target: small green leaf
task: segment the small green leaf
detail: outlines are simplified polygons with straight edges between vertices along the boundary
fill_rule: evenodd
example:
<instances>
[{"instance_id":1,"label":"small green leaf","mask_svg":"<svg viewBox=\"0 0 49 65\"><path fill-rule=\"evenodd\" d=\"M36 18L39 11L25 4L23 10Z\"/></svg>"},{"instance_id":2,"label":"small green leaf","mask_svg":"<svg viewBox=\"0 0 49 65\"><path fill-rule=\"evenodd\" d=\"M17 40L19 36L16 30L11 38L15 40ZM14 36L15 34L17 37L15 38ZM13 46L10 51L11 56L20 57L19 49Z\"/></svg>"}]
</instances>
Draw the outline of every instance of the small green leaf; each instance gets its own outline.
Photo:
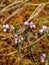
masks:
<instances>
[{"instance_id":1,"label":"small green leaf","mask_svg":"<svg viewBox=\"0 0 49 65\"><path fill-rule=\"evenodd\" d=\"M49 60L49 53L47 53L47 57Z\"/></svg>"},{"instance_id":2,"label":"small green leaf","mask_svg":"<svg viewBox=\"0 0 49 65\"><path fill-rule=\"evenodd\" d=\"M49 27L46 31L47 36L49 37Z\"/></svg>"}]
</instances>

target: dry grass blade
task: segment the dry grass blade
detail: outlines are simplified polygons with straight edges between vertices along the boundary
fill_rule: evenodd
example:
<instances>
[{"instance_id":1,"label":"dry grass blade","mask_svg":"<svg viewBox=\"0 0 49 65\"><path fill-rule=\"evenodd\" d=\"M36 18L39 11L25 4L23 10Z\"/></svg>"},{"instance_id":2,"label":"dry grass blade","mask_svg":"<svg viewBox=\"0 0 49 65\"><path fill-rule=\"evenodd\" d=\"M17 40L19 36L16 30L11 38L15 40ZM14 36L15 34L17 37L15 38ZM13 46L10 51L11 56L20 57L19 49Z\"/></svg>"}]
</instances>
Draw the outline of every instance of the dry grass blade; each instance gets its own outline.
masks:
<instances>
[{"instance_id":1,"label":"dry grass blade","mask_svg":"<svg viewBox=\"0 0 49 65\"><path fill-rule=\"evenodd\" d=\"M26 6L28 5L26 3L24 6L17 10L18 9L14 10L16 11L14 12L6 19L2 22L2 24L7 23L7 21L20 11Z\"/></svg>"},{"instance_id":2,"label":"dry grass blade","mask_svg":"<svg viewBox=\"0 0 49 65\"><path fill-rule=\"evenodd\" d=\"M6 12L10 11L11 10L17 9L19 6L20 5L16 5L14 6L7 9L6 8Z\"/></svg>"},{"instance_id":3,"label":"dry grass blade","mask_svg":"<svg viewBox=\"0 0 49 65\"><path fill-rule=\"evenodd\" d=\"M44 3L47 5L49 4L49 2Z\"/></svg>"},{"instance_id":4,"label":"dry grass blade","mask_svg":"<svg viewBox=\"0 0 49 65\"><path fill-rule=\"evenodd\" d=\"M8 56L18 52L17 49L16 51L9 53Z\"/></svg>"},{"instance_id":5,"label":"dry grass blade","mask_svg":"<svg viewBox=\"0 0 49 65\"><path fill-rule=\"evenodd\" d=\"M28 5L37 6L41 4L37 4L27 3Z\"/></svg>"},{"instance_id":6,"label":"dry grass blade","mask_svg":"<svg viewBox=\"0 0 49 65\"><path fill-rule=\"evenodd\" d=\"M44 2L43 4L41 4L37 7L28 20L29 21L38 15L42 10L45 6Z\"/></svg>"},{"instance_id":7,"label":"dry grass blade","mask_svg":"<svg viewBox=\"0 0 49 65\"><path fill-rule=\"evenodd\" d=\"M35 20L38 15L44 8L46 4L42 4L44 5L40 7L42 8L39 8L38 10L33 17L34 19Z\"/></svg>"},{"instance_id":8,"label":"dry grass blade","mask_svg":"<svg viewBox=\"0 0 49 65\"><path fill-rule=\"evenodd\" d=\"M22 2L23 1L18 1L16 2L17 1L14 2L1 10L0 13L4 12L6 9L14 5Z\"/></svg>"},{"instance_id":9,"label":"dry grass blade","mask_svg":"<svg viewBox=\"0 0 49 65\"><path fill-rule=\"evenodd\" d=\"M2 5L5 0L2 0L1 3Z\"/></svg>"},{"instance_id":10,"label":"dry grass blade","mask_svg":"<svg viewBox=\"0 0 49 65\"><path fill-rule=\"evenodd\" d=\"M31 3L26 3L29 5L35 6L39 6L41 4L43 4L43 3L37 4L32 3L34 4ZM47 4L49 4L49 2L48 2L44 3L44 4L49 5Z\"/></svg>"}]
</instances>

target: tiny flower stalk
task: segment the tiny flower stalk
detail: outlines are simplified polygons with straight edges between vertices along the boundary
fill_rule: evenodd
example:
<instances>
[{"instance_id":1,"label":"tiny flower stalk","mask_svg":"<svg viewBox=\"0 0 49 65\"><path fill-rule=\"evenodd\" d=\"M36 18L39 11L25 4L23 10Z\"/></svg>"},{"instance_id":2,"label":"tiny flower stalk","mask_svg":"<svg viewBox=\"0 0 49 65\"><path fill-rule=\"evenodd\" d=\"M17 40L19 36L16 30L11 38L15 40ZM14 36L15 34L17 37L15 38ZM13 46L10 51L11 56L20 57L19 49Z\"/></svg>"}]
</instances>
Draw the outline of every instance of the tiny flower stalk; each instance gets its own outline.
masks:
<instances>
[{"instance_id":1,"label":"tiny flower stalk","mask_svg":"<svg viewBox=\"0 0 49 65\"><path fill-rule=\"evenodd\" d=\"M16 33L14 36L15 36L15 44L19 43L18 44L18 49L20 57L20 65L23 65L21 53L21 41L23 41L23 38L20 34L19 37Z\"/></svg>"}]
</instances>

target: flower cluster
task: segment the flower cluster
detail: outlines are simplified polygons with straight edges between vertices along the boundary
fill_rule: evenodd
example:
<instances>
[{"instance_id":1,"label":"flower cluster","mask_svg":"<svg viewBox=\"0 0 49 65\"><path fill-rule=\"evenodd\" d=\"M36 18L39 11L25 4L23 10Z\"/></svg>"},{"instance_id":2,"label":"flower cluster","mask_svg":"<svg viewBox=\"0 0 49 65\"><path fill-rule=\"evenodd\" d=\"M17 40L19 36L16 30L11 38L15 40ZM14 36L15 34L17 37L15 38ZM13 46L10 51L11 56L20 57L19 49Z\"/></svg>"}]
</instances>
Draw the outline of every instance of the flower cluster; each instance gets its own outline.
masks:
<instances>
[{"instance_id":1,"label":"flower cluster","mask_svg":"<svg viewBox=\"0 0 49 65\"><path fill-rule=\"evenodd\" d=\"M15 35L15 43L17 44L19 42L23 41L23 37L21 35L17 36L19 35Z\"/></svg>"},{"instance_id":2,"label":"flower cluster","mask_svg":"<svg viewBox=\"0 0 49 65\"><path fill-rule=\"evenodd\" d=\"M9 26L10 25L6 24L4 25L3 26L3 31L6 32L9 27Z\"/></svg>"},{"instance_id":3,"label":"flower cluster","mask_svg":"<svg viewBox=\"0 0 49 65\"><path fill-rule=\"evenodd\" d=\"M46 57L46 54L43 53L41 56L41 62L44 62Z\"/></svg>"},{"instance_id":4,"label":"flower cluster","mask_svg":"<svg viewBox=\"0 0 49 65\"><path fill-rule=\"evenodd\" d=\"M41 35L47 28L48 27L43 25L41 29L40 28L39 32Z\"/></svg>"},{"instance_id":5,"label":"flower cluster","mask_svg":"<svg viewBox=\"0 0 49 65\"><path fill-rule=\"evenodd\" d=\"M31 22L26 21L25 23L24 21L24 25L26 25L30 27L31 28L35 28L36 27L35 24L34 24Z\"/></svg>"},{"instance_id":6,"label":"flower cluster","mask_svg":"<svg viewBox=\"0 0 49 65\"><path fill-rule=\"evenodd\" d=\"M14 26L11 26L11 27L7 24L3 25L3 28L2 28L4 32L7 32L8 28L10 32L14 30L15 29Z\"/></svg>"}]
</instances>

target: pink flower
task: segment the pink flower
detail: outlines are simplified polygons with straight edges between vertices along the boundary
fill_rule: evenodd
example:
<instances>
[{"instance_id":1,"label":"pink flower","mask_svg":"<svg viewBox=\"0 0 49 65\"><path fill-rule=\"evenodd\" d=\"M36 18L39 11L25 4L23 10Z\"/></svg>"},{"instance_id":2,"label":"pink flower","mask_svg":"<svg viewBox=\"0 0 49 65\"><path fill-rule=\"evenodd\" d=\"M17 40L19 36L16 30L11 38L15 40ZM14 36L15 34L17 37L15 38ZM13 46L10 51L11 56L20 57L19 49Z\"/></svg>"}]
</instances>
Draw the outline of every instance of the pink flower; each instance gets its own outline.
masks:
<instances>
[{"instance_id":1,"label":"pink flower","mask_svg":"<svg viewBox=\"0 0 49 65\"><path fill-rule=\"evenodd\" d=\"M43 53L41 57L41 62L44 62L46 57L46 54Z\"/></svg>"},{"instance_id":2,"label":"pink flower","mask_svg":"<svg viewBox=\"0 0 49 65\"><path fill-rule=\"evenodd\" d=\"M3 25L3 28L7 28L6 29L10 27L8 26L10 25L7 24Z\"/></svg>"},{"instance_id":3,"label":"pink flower","mask_svg":"<svg viewBox=\"0 0 49 65\"><path fill-rule=\"evenodd\" d=\"M47 28L48 27L43 25L42 28L44 32Z\"/></svg>"},{"instance_id":4,"label":"pink flower","mask_svg":"<svg viewBox=\"0 0 49 65\"><path fill-rule=\"evenodd\" d=\"M41 62L44 62L45 60L41 55Z\"/></svg>"},{"instance_id":5,"label":"pink flower","mask_svg":"<svg viewBox=\"0 0 49 65\"><path fill-rule=\"evenodd\" d=\"M40 29L39 32L41 35L43 33L43 29Z\"/></svg>"},{"instance_id":6,"label":"pink flower","mask_svg":"<svg viewBox=\"0 0 49 65\"><path fill-rule=\"evenodd\" d=\"M31 22L26 21L25 23L24 21L24 25L27 25L31 28L35 28L36 27L35 24L34 24Z\"/></svg>"},{"instance_id":7,"label":"pink flower","mask_svg":"<svg viewBox=\"0 0 49 65\"><path fill-rule=\"evenodd\" d=\"M23 23L25 24L23 25L29 25L28 21L27 21Z\"/></svg>"},{"instance_id":8,"label":"pink flower","mask_svg":"<svg viewBox=\"0 0 49 65\"><path fill-rule=\"evenodd\" d=\"M42 59L41 62L44 62L46 60Z\"/></svg>"},{"instance_id":9,"label":"pink flower","mask_svg":"<svg viewBox=\"0 0 49 65\"><path fill-rule=\"evenodd\" d=\"M15 43L21 42L23 39L23 37L21 36L17 36L16 34Z\"/></svg>"},{"instance_id":10,"label":"pink flower","mask_svg":"<svg viewBox=\"0 0 49 65\"><path fill-rule=\"evenodd\" d=\"M8 31L6 30L8 29L3 29L4 32Z\"/></svg>"},{"instance_id":11,"label":"pink flower","mask_svg":"<svg viewBox=\"0 0 49 65\"><path fill-rule=\"evenodd\" d=\"M30 27L31 28L35 28L36 27L31 21L29 25Z\"/></svg>"},{"instance_id":12,"label":"pink flower","mask_svg":"<svg viewBox=\"0 0 49 65\"><path fill-rule=\"evenodd\" d=\"M16 45L18 42L17 37L15 40Z\"/></svg>"},{"instance_id":13,"label":"pink flower","mask_svg":"<svg viewBox=\"0 0 49 65\"><path fill-rule=\"evenodd\" d=\"M46 54L43 53L42 56L44 59L46 56Z\"/></svg>"},{"instance_id":14,"label":"pink flower","mask_svg":"<svg viewBox=\"0 0 49 65\"><path fill-rule=\"evenodd\" d=\"M13 36L17 37L19 35L16 34Z\"/></svg>"},{"instance_id":15,"label":"pink flower","mask_svg":"<svg viewBox=\"0 0 49 65\"><path fill-rule=\"evenodd\" d=\"M9 27L9 26L10 25L6 24L4 25L3 26L3 31L6 32Z\"/></svg>"},{"instance_id":16,"label":"pink flower","mask_svg":"<svg viewBox=\"0 0 49 65\"><path fill-rule=\"evenodd\" d=\"M39 30L39 33L42 34L47 28L48 27L43 25L42 27L43 28Z\"/></svg>"}]
</instances>

